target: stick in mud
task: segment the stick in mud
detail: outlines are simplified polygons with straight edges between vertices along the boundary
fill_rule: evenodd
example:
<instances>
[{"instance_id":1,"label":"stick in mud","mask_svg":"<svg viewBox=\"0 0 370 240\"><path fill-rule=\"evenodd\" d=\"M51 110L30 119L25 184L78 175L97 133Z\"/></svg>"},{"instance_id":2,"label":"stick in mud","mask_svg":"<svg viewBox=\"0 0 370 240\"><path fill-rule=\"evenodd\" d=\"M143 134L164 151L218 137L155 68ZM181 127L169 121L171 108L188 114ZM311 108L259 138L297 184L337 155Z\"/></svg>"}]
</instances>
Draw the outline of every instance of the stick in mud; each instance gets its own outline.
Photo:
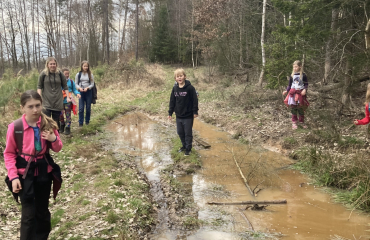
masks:
<instances>
[{"instance_id":1,"label":"stick in mud","mask_svg":"<svg viewBox=\"0 0 370 240\"><path fill-rule=\"evenodd\" d=\"M207 202L207 204L212 205L241 205L258 204L287 204L287 200L285 198L284 200L280 200L264 201L251 201L233 202L224 203L220 202Z\"/></svg>"},{"instance_id":2,"label":"stick in mud","mask_svg":"<svg viewBox=\"0 0 370 240\"><path fill-rule=\"evenodd\" d=\"M238 169L240 174L244 181L245 185L247 188L250 194L254 197L255 197L255 196L252 191L250 187L247 182L246 178L244 176L240 167L239 168L239 164L238 164L234 154L233 147L231 150L233 158Z\"/></svg>"},{"instance_id":3,"label":"stick in mud","mask_svg":"<svg viewBox=\"0 0 370 240\"><path fill-rule=\"evenodd\" d=\"M238 209L240 213L246 221L248 224L250 228L253 232L255 231L251 223L247 217L243 212L241 209Z\"/></svg>"}]
</instances>

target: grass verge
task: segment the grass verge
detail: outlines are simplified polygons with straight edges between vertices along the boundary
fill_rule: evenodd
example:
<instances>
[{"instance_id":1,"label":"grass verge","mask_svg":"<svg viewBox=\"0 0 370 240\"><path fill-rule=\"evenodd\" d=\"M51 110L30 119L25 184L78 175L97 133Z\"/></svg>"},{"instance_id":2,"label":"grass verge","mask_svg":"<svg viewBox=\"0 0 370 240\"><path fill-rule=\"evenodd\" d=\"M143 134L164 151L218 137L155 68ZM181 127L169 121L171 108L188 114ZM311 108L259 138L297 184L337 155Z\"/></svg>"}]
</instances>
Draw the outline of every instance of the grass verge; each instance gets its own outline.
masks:
<instances>
[{"instance_id":1,"label":"grass verge","mask_svg":"<svg viewBox=\"0 0 370 240\"><path fill-rule=\"evenodd\" d=\"M343 155L330 153L315 147L301 148L297 153L298 158L300 161L293 167L310 175L319 186L332 187L330 191L334 195L334 199L339 202L346 204L348 207L362 210L368 212L370 211L370 176L368 170L370 160L366 158L365 154L358 153L350 155Z\"/></svg>"}]
</instances>

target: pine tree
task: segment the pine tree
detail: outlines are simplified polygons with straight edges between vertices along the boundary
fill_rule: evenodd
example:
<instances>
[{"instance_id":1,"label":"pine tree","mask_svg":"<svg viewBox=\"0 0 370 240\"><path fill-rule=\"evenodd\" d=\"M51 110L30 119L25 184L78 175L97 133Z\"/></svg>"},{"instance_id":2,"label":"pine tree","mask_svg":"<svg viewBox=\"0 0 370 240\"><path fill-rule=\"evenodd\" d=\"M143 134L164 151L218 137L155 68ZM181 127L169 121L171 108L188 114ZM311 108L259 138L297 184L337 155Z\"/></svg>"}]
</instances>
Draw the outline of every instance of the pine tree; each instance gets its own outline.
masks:
<instances>
[{"instance_id":1,"label":"pine tree","mask_svg":"<svg viewBox=\"0 0 370 240\"><path fill-rule=\"evenodd\" d=\"M153 32L154 37L153 38L151 54L151 61L156 62L171 62L175 59L176 55L176 50L177 48L171 32L169 28L169 22L167 10L166 6L160 6L159 12L155 15L155 24Z\"/></svg>"}]
</instances>

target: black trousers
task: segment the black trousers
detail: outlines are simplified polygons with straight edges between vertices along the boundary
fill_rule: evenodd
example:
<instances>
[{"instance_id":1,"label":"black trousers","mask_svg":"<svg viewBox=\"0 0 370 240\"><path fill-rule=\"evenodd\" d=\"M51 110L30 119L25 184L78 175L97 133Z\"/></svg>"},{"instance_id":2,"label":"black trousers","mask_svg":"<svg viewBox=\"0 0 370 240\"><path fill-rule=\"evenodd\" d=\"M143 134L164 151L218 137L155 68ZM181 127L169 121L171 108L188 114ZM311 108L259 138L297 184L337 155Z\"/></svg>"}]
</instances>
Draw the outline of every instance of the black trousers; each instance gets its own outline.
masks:
<instances>
[{"instance_id":1,"label":"black trousers","mask_svg":"<svg viewBox=\"0 0 370 240\"><path fill-rule=\"evenodd\" d=\"M186 150L191 150L192 148L192 141L193 139L192 130L194 119L195 118L188 118L184 119L176 118L177 130L177 132L179 136L183 146Z\"/></svg>"},{"instance_id":2,"label":"black trousers","mask_svg":"<svg viewBox=\"0 0 370 240\"><path fill-rule=\"evenodd\" d=\"M48 109L44 109L44 111L43 111L45 115L48 115L46 116L51 117L57 124L59 129L60 127L60 117L61 111L56 111Z\"/></svg>"},{"instance_id":3,"label":"black trousers","mask_svg":"<svg viewBox=\"0 0 370 240\"><path fill-rule=\"evenodd\" d=\"M49 204L49 200L51 188L51 177L46 181L38 182L36 176L33 181L34 187L34 197L25 198L25 194L23 194L23 190L19 191L19 195L21 202L22 208L21 215L20 240L47 240L51 229L51 215L48 208Z\"/></svg>"}]
</instances>

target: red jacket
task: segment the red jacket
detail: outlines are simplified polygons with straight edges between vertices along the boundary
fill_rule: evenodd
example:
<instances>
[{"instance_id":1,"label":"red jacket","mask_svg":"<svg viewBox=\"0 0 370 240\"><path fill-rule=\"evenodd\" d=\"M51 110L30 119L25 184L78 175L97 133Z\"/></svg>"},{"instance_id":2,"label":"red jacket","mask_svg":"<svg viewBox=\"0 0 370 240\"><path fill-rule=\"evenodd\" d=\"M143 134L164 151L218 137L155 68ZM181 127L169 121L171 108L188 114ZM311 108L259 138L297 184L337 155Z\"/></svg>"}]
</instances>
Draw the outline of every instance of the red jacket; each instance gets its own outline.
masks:
<instances>
[{"instance_id":1,"label":"red jacket","mask_svg":"<svg viewBox=\"0 0 370 240\"><path fill-rule=\"evenodd\" d=\"M18 149L15 141L14 132L14 123L8 124L8 129L6 139L6 147L4 153L4 157L5 165L8 171L8 176L10 180L12 180L18 177L18 174L23 175L25 168L17 169L16 164L16 160ZM34 138L34 133L33 128L28 125L25 119L25 114L22 117L24 129L23 138L23 153L31 155L35 153ZM62 141L61 141L57 130L54 130L54 133L57 137L56 141L51 143L51 149L55 152L59 152L62 148ZM42 158L47 151L46 142L48 140L42 139L41 140L42 151L39 153L39 157L35 160ZM24 157L26 161L29 161L31 157L29 156L22 155L23 159ZM52 172L52 167L48 165L48 172ZM37 123L38 127L40 127L41 117ZM37 171L35 171L35 175L39 175Z\"/></svg>"},{"instance_id":2,"label":"red jacket","mask_svg":"<svg viewBox=\"0 0 370 240\"><path fill-rule=\"evenodd\" d=\"M361 119L362 120L357 120L358 122L359 123L355 125L365 125L369 123L370 121L369 105L368 102L365 107L365 118Z\"/></svg>"}]
</instances>

